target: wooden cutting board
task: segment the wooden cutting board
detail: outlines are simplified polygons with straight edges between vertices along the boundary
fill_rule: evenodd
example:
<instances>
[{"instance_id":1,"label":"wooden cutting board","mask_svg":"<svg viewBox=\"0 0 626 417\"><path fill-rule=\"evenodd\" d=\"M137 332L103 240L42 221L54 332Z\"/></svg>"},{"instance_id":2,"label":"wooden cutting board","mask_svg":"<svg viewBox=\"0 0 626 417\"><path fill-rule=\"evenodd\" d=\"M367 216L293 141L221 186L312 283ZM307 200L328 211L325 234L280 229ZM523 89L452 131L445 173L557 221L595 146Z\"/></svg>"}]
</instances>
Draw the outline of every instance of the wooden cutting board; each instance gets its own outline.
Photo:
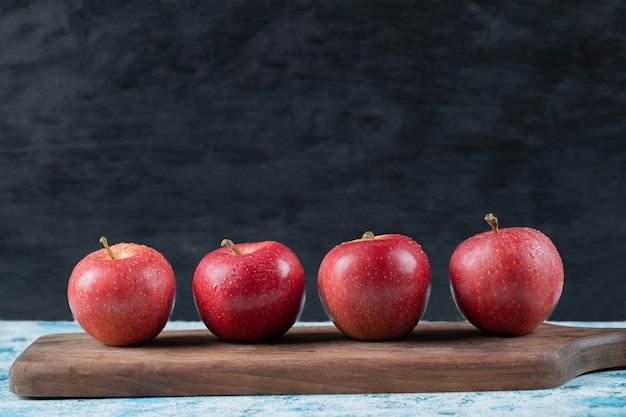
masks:
<instances>
[{"instance_id":1,"label":"wooden cutting board","mask_svg":"<svg viewBox=\"0 0 626 417\"><path fill-rule=\"evenodd\" d=\"M366 342L346 338L334 326L312 327L294 327L278 341L271 343L230 343L221 341L204 330L166 331L150 343L140 346L117 348L103 345L84 334L56 334L43 336L30 345L13 364L10 371L10 388L17 395L31 397L114 397L281 394L422 392L536 389L556 387L581 374L602 369L626 367L626 329L604 329L569 327L543 324L532 334L520 337L490 337L466 323L443 323L421 323L408 338L396 341Z\"/></svg>"}]
</instances>

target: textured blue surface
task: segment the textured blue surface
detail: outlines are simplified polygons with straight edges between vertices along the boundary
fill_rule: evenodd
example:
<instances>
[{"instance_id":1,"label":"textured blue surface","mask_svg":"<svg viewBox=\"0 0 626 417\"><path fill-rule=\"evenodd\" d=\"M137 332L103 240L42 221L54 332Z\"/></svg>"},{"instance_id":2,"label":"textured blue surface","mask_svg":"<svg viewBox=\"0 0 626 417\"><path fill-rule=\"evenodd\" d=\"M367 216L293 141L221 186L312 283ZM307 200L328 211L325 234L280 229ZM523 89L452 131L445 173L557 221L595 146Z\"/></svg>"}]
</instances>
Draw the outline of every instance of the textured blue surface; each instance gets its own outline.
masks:
<instances>
[{"instance_id":1,"label":"textured blue surface","mask_svg":"<svg viewBox=\"0 0 626 417\"><path fill-rule=\"evenodd\" d=\"M39 336L52 333L80 332L78 325L72 322L46 322L0 321L0 415L5 416L75 416L79 415L100 416L141 416L170 415L191 416L195 415L246 416L373 416L414 416L418 415L451 416L479 416L496 415L537 417L546 415L557 416L626 416L626 370L605 371L582 375L556 389L529 391L357 395L306 395L209 397L65 400L31 400L18 397L10 392L8 375L10 366L20 353ZM170 322L166 329L189 329L204 328L200 322ZM582 325L592 327L626 327L626 322L594 323L561 323L571 325Z\"/></svg>"}]
</instances>

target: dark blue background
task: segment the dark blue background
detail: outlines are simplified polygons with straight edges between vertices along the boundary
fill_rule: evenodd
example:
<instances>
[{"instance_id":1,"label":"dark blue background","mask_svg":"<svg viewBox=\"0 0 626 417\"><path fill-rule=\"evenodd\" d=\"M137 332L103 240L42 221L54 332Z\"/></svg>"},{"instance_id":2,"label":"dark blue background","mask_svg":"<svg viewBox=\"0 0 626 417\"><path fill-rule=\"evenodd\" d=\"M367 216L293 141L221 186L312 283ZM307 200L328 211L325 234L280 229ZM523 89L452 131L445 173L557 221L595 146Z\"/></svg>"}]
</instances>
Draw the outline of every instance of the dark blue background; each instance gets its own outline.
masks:
<instances>
[{"instance_id":1,"label":"dark blue background","mask_svg":"<svg viewBox=\"0 0 626 417\"><path fill-rule=\"evenodd\" d=\"M425 318L435 320L459 319L450 294L447 273L448 258L460 240L488 228L481 217L493 210L503 226L532 226L551 236L563 256L566 275L564 294L552 318L564 320L624 320L626 316L626 208L624 179L626 169L626 7L623 2L369 1L127 1L89 2L33 0L0 3L0 318L70 319L65 290L72 268L84 255L99 248L98 237L148 244L161 251L175 267L179 289L173 319L197 319L191 293L191 278L197 262L226 236L236 241L277 240L289 245L300 257L307 273L308 293L303 320L325 320L316 292L316 270L325 253L339 242L359 237L364 231L405 233L421 243L432 263L433 291Z\"/></svg>"}]
</instances>

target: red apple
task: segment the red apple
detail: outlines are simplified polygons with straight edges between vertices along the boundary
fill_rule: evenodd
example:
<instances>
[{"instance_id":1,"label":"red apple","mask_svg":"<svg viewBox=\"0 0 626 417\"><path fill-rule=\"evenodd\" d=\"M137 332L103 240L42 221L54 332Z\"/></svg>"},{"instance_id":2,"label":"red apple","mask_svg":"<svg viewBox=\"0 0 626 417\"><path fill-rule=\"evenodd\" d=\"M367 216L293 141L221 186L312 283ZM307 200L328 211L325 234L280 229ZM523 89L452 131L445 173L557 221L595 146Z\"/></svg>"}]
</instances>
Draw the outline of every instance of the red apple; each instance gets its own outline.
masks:
<instances>
[{"instance_id":1,"label":"red apple","mask_svg":"<svg viewBox=\"0 0 626 417\"><path fill-rule=\"evenodd\" d=\"M235 244L228 239L224 239L221 247L207 254L199 263L193 276L192 289L198 313L209 330L218 337L230 341L258 341L280 337L291 328L300 314L304 301L306 287L304 270L297 256L284 244L274 241Z\"/></svg>"},{"instance_id":2,"label":"red apple","mask_svg":"<svg viewBox=\"0 0 626 417\"><path fill-rule=\"evenodd\" d=\"M318 293L328 316L345 335L357 339L370 341L401 338L407 336L417 325L425 310L430 293L432 275L429 260L419 244L410 238L399 234L387 234L375 236L372 232L365 232L362 238L342 243L330 250L322 260L318 275Z\"/></svg>"},{"instance_id":3,"label":"red apple","mask_svg":"<svg viewBox=\"0 0 626 417\"><path fill-rule=\"evenodd\" d=\"M78 262L71 274L68 285L68 299L71 312L81 327L93 338L105 344L113 346L133 345L150 341L160 333L168 321L174 306L176 291L176 280L171 266L162 254L147 246L131 243L119 243L109 247L105 237L99 240L105 247L91 253Z\"/></svg>"},{"instance_id":4,"label":"red apple","mask_svg":"<svg viewBox=\"0 0 626 417\"><path fill-rule=\"evenodd\" d=\"M469 238L458 245L451 257L449 267L450 284L453 296L459 310L471 324L487 333L507 335L522 335L530 333L548 317L556 305L561 295L564 281L564 271L560 254L551 240L541 232L533 228L523 227L498 228L498 219L489 213L484 219L492 226L492 231L484 232Z\"/></svg>"}]
</instances>

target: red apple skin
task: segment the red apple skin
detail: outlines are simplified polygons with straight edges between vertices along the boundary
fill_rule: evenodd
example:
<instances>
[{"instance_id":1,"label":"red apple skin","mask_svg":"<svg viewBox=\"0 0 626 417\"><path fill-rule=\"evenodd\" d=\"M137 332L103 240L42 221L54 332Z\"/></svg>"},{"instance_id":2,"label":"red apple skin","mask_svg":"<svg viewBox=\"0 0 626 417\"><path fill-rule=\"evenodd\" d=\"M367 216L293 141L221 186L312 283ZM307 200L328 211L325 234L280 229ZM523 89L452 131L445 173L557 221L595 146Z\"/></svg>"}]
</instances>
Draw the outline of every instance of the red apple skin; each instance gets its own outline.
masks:
<instances>
[{"instance_id":1,"label":"red apple skin","mask_svg":"<svg viewBox=\"0 0 626 417\"><path fill-rule=\"evenodd\" d=\"M347 336L361 340L370 341L404 338L416 327L426 308L430 293L432 276L429 260L420 245L409 237L398 234L389 234L366 238L367 231L363 238L342 243L330 250L322 260L318 274L318 294L327 314L339 330Z\"/></svg>"},{"instance_id":2,"label":"red apple skin","mask_svg":"<svg viewBox=\"0 0 626 417\"><path fill-rule=\"evenodd\" d=\"M525 227L500 228L497 233L490 231L481 233L467 239L457 246L451 257L449 267L449 275L452 294L458 308L465 318L476 327L491 334L518 336L529 334L545 320L553 310L561 296L564 280L564 271L561 257L553 242L539 230Z\"/></svg>"},{"instance_id":3,"label":"red apple skin","mask_svg":"<svg viewBox=\"0 0 626 417\"><path fill-rule=\"evenodd\" d=\"M109 247L118 259L112 259L104 248L89 254L74 267L69 280L67 296L71 312L78 323L90 336L106 345L115 346L125 346L148 342L157 336L165 326L173 310L176 294L176 281L172 267L163 255L150 247L133 243L119 243Z\"/></svg>"},{"instance_id":4,"label":"red apple skin","mask_svg":"<svg viewBox=\"0 0 626 417\"><path fill-rule=\"evenodd\" d=\"M237 342L251 342L279 338L291 328L300 314L304 301L306 287L304 270L296 254L283 244L275 241L240 243L236 245L241 254L237 254L229 247L222 247L207 254L198 264L193 277L192 290L198 313L209 330L223 340Z\"/></svg>"}]
</instances>

